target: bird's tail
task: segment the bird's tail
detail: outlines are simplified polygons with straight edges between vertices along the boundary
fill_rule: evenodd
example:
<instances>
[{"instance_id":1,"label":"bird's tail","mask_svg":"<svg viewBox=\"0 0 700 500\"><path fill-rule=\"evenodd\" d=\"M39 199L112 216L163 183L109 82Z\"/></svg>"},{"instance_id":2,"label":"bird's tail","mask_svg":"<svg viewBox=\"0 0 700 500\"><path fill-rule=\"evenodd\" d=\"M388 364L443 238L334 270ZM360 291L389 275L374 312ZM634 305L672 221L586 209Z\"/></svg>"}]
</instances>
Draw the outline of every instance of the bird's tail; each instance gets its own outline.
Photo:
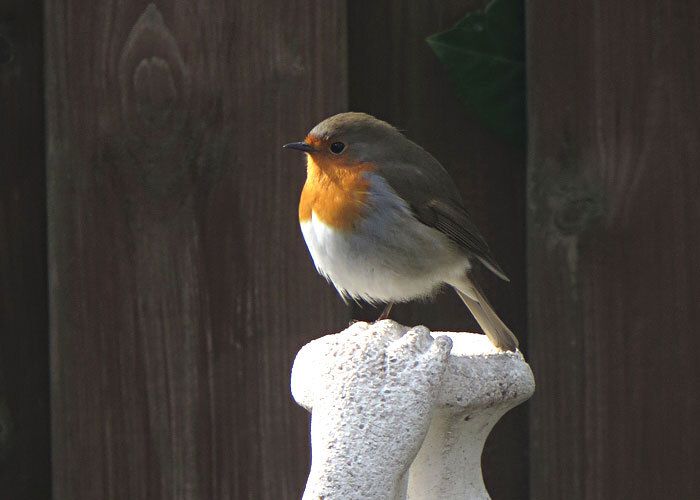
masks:
<instances>
[{"instance_id":1,"label":"bird's tail","mask_svg":"<svg viewBox=\"0 0 700 500\"><path fill-rule=\"evenodd\" d=\"M504 350L515 351L519 345L517 339L511 331L498 316L481 291L475 282L466 277L458 284L452 284L455 290L472 314L491 342L497 347Z\"/></svg>"}]
</instances>

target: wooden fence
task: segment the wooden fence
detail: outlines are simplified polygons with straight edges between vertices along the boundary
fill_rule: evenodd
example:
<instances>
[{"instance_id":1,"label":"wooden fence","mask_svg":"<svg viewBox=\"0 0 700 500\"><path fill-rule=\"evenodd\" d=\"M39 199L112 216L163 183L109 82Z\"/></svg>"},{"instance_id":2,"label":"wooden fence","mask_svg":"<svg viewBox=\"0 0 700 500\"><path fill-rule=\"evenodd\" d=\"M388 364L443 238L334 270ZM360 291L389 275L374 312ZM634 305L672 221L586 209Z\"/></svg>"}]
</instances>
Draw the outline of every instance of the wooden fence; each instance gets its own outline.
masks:
<instances>
[{"instance_id":1,"label":"wooden fence","mask_svg":"<svg viewBox=\"0 0 700 500\"><path fill-rule=\"evenodd\" d=\"M517 332L537 377L538 390L532 402L506 416L492 435L484 455L485 479L494 499L692 498L700 485L694 470L700 448L698 338L700 315L700 6L692 2L528 2L529 154L484 130L457 98L445 72L423 41L426 36L447 28L483 1L226 1L6 0L0 8L0 311L0 499L297 499L308 467L308 417L289 398L289 369L297 349L311 338L343 328L352 315L313 269L296 224L296 204L305 173L300 158L282 153L281 144L298 139L320 118L345 109L364 110L394 123L436 155L454 175L477 222L513 282L485 284L507 323ZM443 293L434 304L399 305L397 320L443 329L476 328L455 296ZM371 316L376 312L362 308L354 316Z\"/></svg>"},{"instance_id":2,"label":"wooden fence","mask_svg":"<svg viewBox=\"0 0 700 500\"><path fill-rule=\"evenodd\" d=\"M529 136L528 183L528 302L530 322L530 359L539 386L531 407L531 460L532 499L683 499L696 497L700 480L695 468L700 459L700 429L695 423L700 415L700 367L694 355L700 348L700 104L700 4L691 0L667 3L647 1L550 2L535 0L528 3Z\"/></svg>"}]
</instances>

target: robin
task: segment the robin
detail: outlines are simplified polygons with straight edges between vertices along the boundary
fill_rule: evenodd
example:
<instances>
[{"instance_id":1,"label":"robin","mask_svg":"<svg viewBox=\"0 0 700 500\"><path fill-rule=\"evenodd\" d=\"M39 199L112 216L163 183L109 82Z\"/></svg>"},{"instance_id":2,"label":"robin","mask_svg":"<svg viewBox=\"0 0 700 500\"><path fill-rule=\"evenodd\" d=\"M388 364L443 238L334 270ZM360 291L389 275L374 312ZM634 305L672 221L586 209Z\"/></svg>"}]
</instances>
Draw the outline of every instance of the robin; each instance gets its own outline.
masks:
<instances>
[{"instance_id":1,"label":"robin","mask_svg":"<svg viewBox=\"0 0 700 500\"><path fill-rule=\"evenodd\" d=\"M503 280L508 280L465 208L455 184L443 166L430 154L389 124L364 113L348 112L327 118L314 127L303 141L286 144L284 148L299 150L307 154L307 176L299 204L299 218L303 235L318 272L334 285L342 297L387 304L379 319L386 319L394 303L429 297L444 283L453 287L493 344L499 348L512 351L518 347L517 339L495 312L469 273L475 264L483 265Z\"/></svg>"}]
</instances>

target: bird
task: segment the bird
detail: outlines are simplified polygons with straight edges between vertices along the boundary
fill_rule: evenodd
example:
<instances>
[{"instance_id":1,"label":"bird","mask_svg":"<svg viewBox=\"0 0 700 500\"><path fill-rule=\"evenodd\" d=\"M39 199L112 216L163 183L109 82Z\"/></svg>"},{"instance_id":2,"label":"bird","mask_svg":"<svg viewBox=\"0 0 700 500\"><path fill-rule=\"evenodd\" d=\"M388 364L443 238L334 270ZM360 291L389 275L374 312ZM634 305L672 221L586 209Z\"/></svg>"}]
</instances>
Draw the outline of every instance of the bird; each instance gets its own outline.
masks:
<instances>
[{"instance_id":1,"label":"bird","mask_svg":"<svg viewBox=\"0 0 700 500\"><path fill-rule=\"evenodd\" d=\"M303 141L284 144L284 148L306 153L306 178L300 197L298 217L305 242L318 272L334 286L342 298L386 305L378 320L388 318L393 304L432 297L443 285L452 286L492 343L501 350L516 351L519 341L496 313L472 275L475 266L481 265L503 280L510 281L494 258L489 247L469 215L456 185L444 167L429 153L390 124L365 113L344 112L325 119L312 128Z\"/></svg>"}]
</instances>

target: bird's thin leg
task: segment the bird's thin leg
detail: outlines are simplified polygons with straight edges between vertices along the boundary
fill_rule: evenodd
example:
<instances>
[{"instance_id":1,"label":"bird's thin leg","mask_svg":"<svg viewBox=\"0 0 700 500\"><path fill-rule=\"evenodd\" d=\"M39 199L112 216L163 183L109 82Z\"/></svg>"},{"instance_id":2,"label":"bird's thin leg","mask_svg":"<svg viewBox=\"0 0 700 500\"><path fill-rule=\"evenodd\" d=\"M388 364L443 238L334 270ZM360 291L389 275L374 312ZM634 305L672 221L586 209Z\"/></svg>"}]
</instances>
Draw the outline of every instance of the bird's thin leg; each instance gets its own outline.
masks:
<instances>
[{"instance_id":1,"label":"bird's thin leg","mask_svg":"<svg viewBox=\"0 0 700 500\"><path fill-rule=\"evenodd\" d=\"M384 320L389 318L390 313L393 306L393 303L387 303L381 314L376 321L379 321Z\"/></svg>"}]
</instances>

